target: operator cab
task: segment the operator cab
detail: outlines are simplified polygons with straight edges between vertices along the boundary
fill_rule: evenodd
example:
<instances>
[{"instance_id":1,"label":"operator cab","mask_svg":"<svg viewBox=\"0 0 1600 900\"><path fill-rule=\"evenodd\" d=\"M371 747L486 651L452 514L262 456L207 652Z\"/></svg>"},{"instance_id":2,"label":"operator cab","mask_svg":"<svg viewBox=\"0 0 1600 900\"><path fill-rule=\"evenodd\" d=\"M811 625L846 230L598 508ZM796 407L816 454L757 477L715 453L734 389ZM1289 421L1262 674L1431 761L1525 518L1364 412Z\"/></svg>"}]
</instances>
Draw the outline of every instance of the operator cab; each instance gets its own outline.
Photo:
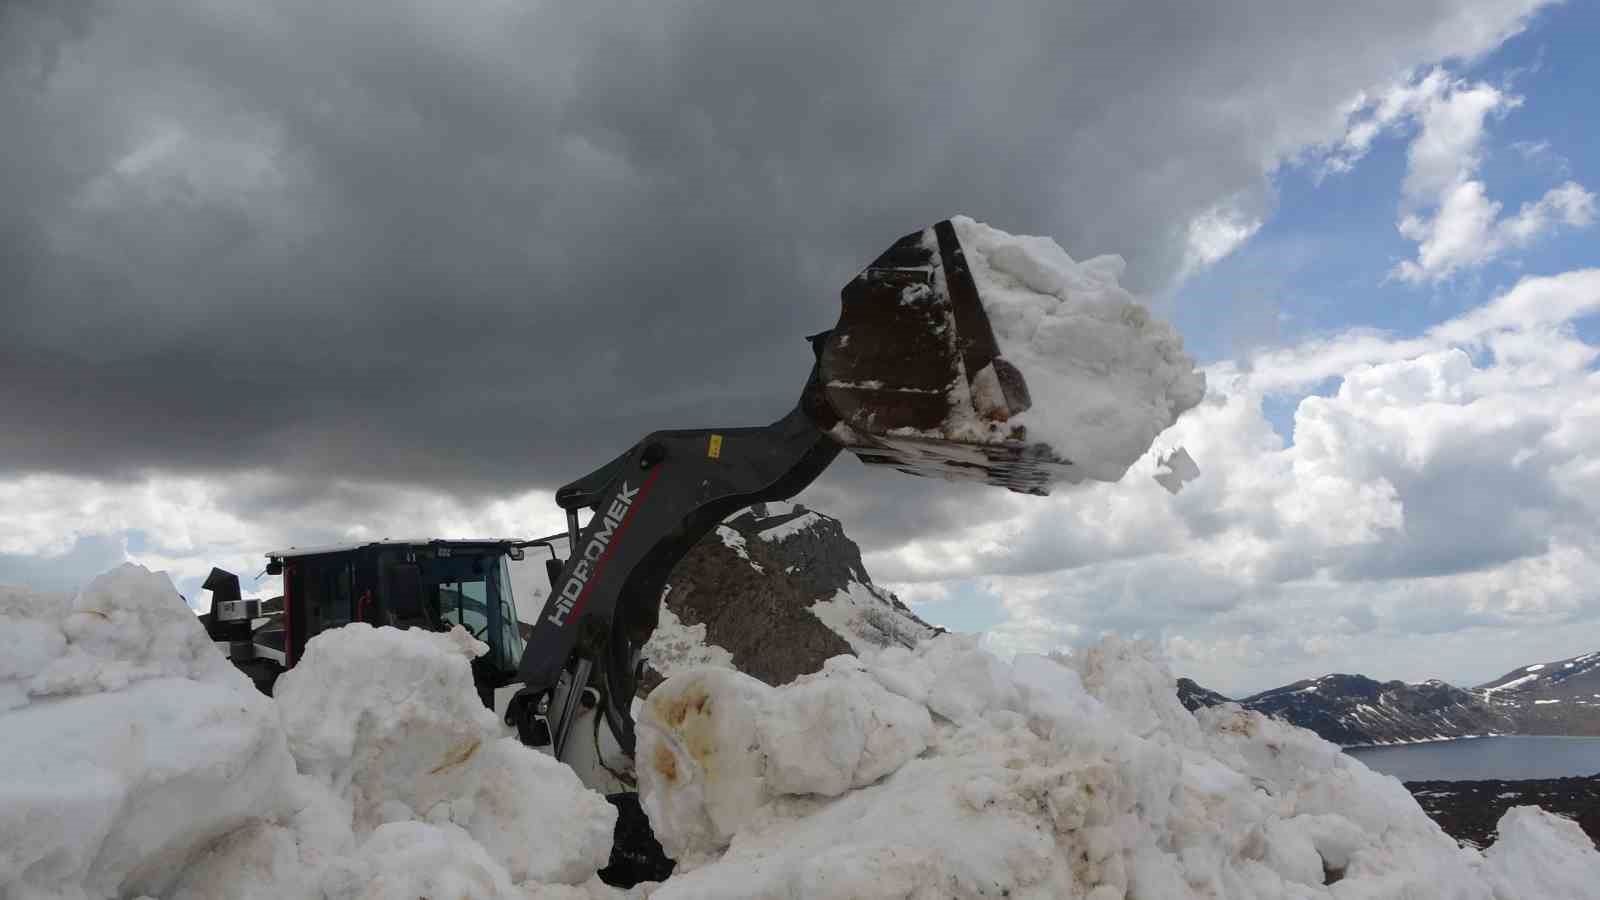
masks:
<instances>
[{"instance_id":1,"label":"operator cab","mask_svg":"<svg viewBox=\"0 0 1600 900\"><path fill-rule=\"evenodd\" d=\"M213 591L213 609L203 620L219 645L226 641L228 656L268 694L277 675L299 662L308 641L325 630L355 623L446 632L459 625L490 649L471 664L479 696L492 709L494 690L515 680L524 646L512 592L508 560L521 560L528 542L505 540L426 540L422 541L382 541L353 545L291 549L268 553L267 573L283 575L281 611L258 605L256 601L238 601L237 578L215 569L205 586ZM248 637L239 626L248 622Z\"/></svg>"}]
</instances>

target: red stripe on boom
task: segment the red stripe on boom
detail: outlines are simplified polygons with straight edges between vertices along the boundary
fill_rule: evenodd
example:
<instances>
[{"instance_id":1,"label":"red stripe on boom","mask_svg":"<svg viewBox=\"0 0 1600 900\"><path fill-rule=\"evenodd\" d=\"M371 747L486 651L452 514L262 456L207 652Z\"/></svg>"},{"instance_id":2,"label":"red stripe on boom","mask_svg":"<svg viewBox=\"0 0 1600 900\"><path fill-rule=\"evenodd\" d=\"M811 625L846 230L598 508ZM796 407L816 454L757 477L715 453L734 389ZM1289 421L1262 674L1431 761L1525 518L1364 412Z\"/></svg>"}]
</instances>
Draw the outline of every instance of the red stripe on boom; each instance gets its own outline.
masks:
<instances>
[{"instance_id":1,"label":"red stripe on boom","mask_svg":"<svg viewBox=\"0 0 1600 900\"><path fill-rule=\"evenodd\" d=\"M637 497L629 507L610 541L595 564L594 569L584 588L575 602L567 617L568 622L576 621L591 591L598 581L602 570L617 545L638 508L643 504L654 482L663 468L658 464L640 487Z\"/></svg>"}]
</instances>

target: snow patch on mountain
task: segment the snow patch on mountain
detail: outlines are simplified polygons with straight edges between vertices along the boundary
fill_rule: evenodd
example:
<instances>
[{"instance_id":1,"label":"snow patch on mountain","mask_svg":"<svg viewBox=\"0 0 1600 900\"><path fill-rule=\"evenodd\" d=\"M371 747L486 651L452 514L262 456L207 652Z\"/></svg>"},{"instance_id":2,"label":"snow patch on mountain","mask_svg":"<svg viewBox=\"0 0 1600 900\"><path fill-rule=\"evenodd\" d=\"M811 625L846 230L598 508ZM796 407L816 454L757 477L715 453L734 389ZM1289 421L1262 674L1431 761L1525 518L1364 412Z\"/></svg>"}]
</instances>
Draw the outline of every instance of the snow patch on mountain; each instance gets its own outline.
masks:
<instances>
[{"instance_id":1,"label":"snow patch on mountain","mask_svg":"<svg viewBox=\"0 0 1600 900\"><path fill-rule=\"evenodd\" d=\"M808 530L823 520L817 513L808 511L800 513L777 524L761 529L758 533L759 538L768 542L781 543L798 534Z\"/></svg>"},{"instance_id":2,"label":"snow patch on mountain","mask_svg":"<svg viewBox=\"0 0 1600 900\"><path fill-rule=\"evenodd\" d=\"M663 604L656 629L640 653L658 673L668 676L699 667L735 668L732 655L727 649L706 642L706 624L685 625L671 609Z\"/></svg>"},{"instance_id":3,"label":"snow patch on mountain","mask_svg":"<svg viewBox=\"0 0 1600 900\"><path fill-rule=\"evenodd\" d=\"M758 572L765 572L764 567L754 561L749 554L746 540L744 536L734 529L726 525L717 525L716 534L719 539L740 558L746 561Z\"/></svg>"},{"instance_id":4,"label":"snow patch on mountain","mask_svg":"<svg viewBox=\"0 0 1600 900\"><path fill-rule=\"evenodd\" d=\"M847 641L858 655L890 646L914 647L918 642L933 635L935 630L906 611L897 608L882 589L852 581L831 598L820 600L809 607L811 613Z\"/></svg>"}]
</instances>

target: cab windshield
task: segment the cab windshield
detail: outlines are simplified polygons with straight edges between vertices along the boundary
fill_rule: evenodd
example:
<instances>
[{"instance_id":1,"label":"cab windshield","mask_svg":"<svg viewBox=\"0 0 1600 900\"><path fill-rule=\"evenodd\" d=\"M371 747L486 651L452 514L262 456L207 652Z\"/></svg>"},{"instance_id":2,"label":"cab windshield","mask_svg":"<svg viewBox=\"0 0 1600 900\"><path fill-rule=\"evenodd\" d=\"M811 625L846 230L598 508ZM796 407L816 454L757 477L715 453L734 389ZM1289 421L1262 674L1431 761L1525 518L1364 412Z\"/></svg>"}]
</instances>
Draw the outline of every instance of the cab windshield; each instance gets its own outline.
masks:
<instances>
[{"instance_id":1,"label":"cab windshield","mask_svg":"<svg viewBox=\"0 0 1600 900\"><path fill-rule=\"evenodd\" d=\"M504 672L515 671L523 649L518 627L507 562L504 553L439 558L432 561L432 578L438 623L446 629L460 624L475 638L488 644L490 650L479 662Z\"/></svg>"}]
</instances>

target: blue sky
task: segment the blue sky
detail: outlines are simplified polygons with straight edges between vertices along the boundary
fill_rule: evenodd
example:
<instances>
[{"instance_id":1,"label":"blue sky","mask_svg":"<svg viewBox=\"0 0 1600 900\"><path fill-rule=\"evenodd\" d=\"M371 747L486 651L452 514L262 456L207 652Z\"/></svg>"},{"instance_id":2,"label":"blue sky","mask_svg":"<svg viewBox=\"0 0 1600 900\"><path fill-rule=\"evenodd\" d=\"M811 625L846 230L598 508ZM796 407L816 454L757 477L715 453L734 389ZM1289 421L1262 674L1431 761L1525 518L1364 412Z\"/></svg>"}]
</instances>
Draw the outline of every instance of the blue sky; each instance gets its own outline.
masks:
<instances>
[{"instance_id":1,"label":"blue sky","mask_svg":"<svg viewBox=\"0 0 1600 900\"><path fill-rule=\"evenodd\" d=\"M1349 172L1317 178L1317 165L1286 165L1275 178L1276 205L1258 233L1238 251L1183 283L1175 296L1174 317L1191 351L1204 363L1234 357L1258 343L1277 343L1357 327L1384 329L1406 337L1483 302L1524 274L1559 271L1597 262L1593 231L1564 230L1527 249L1440 284L1416 286L1386 278L1394 263L1413 254L1415 245L1401 236L1395 226L1412 127L1380 136L1368 154ZM1474 64L1448 68L1456 77L1505 86L1525 99L1520 107L1489 123L1483 177L1491 195L1512 210L1570 177L1588 185L1600 171L1600 118L1593 115L1600 86L1600 54L1594 53L1594 35L1600 34L1600 4L1574 3L1541 10L1527 30ZM1517 147L1542 144L1549 149L1530 160ZM1276 321L1260 321L1270 311Z\"/></svg>"}]
</instances>

